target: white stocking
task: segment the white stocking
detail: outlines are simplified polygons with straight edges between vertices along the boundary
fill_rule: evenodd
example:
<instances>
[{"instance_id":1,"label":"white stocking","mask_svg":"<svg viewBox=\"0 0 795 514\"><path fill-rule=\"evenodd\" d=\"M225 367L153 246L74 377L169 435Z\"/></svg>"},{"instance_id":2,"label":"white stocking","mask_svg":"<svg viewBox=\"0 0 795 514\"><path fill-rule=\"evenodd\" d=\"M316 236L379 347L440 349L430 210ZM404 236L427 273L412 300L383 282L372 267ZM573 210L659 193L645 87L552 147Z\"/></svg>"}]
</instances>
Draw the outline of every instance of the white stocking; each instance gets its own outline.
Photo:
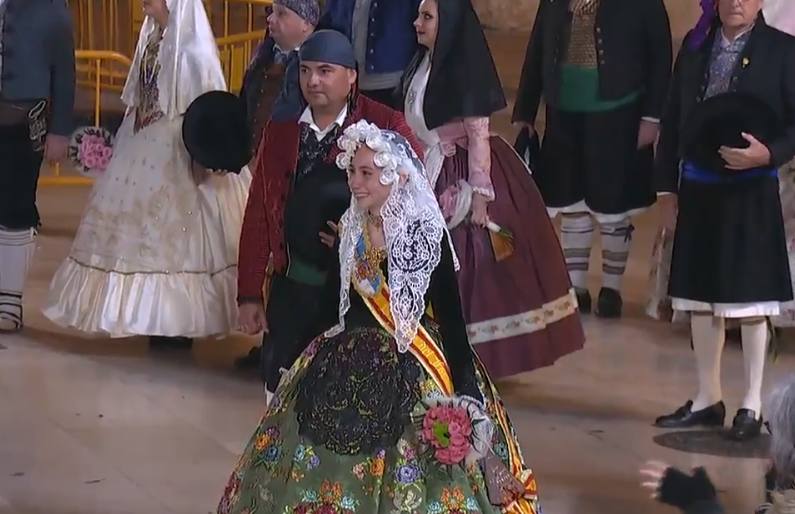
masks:
<instances>
[{"instance_id":1,"label":"white stocking","mask_svg":"<svg viewBox=\"0 0 795 514\"><path fill-rule=\"evenodd\" d=\"M742 405L743 408L754 411L758 419L760 415L762 403L761 398L768 338L767 321L761 317L747 320L743 320L741 327L742 341L747 389Z\"/></svg>"},{"instance_id":2,"label":"white stocking","mask_svg":"<svg viewBox=\"0 0 795 514\"><path fill-rule=\"evenodd\" d=\"M702 410L722 400L721 375L721 360L722 352L725 342L725 324L723 318L718 318L709 314L691 313L691 331L697 363L699 390L698 395L694 401L692 411Z\"/></svg>"},{"instance_id":3,"label":"white stocking","mask_svg":"<svg viewBox=\"0 0 795 514\"><path fill-rule=\"evenodd\" d=\"M22 295L26 278L32 261L36 243L34 229L20 230L10 230L0 226L0 330L12 330L21 328L23 320Z\"/></svg>"}]
</instances>

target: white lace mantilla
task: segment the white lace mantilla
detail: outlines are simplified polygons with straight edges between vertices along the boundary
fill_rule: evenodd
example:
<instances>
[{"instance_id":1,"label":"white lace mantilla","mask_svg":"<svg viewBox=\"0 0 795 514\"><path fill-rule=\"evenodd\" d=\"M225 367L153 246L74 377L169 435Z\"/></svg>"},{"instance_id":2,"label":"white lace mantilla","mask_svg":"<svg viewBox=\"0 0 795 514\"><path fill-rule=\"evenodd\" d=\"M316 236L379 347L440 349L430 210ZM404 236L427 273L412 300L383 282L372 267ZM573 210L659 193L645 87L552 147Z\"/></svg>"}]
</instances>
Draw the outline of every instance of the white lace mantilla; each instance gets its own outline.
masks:
<instances>
[{"instance_id":1,"label":"white lace mantilla","mask_svg":"<svg viewBox=\"0 0 795 514\"><path fill-rule=\"evenodd\" d=\"M433 272L441 260L441 242L447 229L436 199L425 176L422 163L405 138L395 132L382 130L364 120L346 129L338 143L343 152L337 157L337 165L344 170L349 170L356 151L364 145L375 152L374 164L381 169L380 183L392 189L381 211L384 235L387 246L387 265L391 312L395 325L395 337L399 352L407 352L417 333L420 321L426 310L425 297ZM355 259L355 248L365 229L365 213L352 196L350 207L342 217L340 231L340 248L341 280L339 314L339 324L326 333L330 338L344 330L344 317L350 307L350 289Z\"/></svg>"}]
</instances>

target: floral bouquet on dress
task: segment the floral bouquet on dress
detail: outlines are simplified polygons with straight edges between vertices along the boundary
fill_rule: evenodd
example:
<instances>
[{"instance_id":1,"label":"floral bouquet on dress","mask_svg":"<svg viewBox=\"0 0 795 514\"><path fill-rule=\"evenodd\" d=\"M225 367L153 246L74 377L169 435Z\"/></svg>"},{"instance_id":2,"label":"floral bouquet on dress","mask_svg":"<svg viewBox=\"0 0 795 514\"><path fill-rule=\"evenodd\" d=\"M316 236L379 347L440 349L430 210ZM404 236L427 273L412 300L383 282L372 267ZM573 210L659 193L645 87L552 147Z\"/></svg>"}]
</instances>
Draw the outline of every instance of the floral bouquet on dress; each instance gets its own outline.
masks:
<instances>
[{"instance_id":1,"label":"floral bouquet on dress","mask_svg":"<svg viewBox=\"0 0 795 514\"><path fill-rule=\"evenodd\" d=\"M68 149L68 157L82 175L96 177L105 172L113 154L114 136L106 129L101 127L87 126L76 130L72 136Z\"/></svg>"},{"instance_id":2,"label":"floral bouquet on dress","mask_svg":"<svg viewBox=\"0 0 795 514\"><path fill-rule=\"evenodd\" d=\"M435 461L447 468L458 465L469 466L482 459L490 453L494 428L492 422L479 402L467 397L439 397L428 401L425 412L421 416L420 439Z\"/></svg>"},{"instance_id":3,"label":"floral bouquet on dress","mask_svg":"<svg viewBox=\"0 0 795 514\"><path fill-rule=\"evenodd\" d=\"M482 404L471 397L437 397L425 400L425 412L420 415L419 439L432 460L444 468L459 466L466 468L479 465L484 475L488 497L493 505L507 506L524 493L524 485L515 478L502 461L492 450L494 426Z\"/></svg>"}]
</instances>

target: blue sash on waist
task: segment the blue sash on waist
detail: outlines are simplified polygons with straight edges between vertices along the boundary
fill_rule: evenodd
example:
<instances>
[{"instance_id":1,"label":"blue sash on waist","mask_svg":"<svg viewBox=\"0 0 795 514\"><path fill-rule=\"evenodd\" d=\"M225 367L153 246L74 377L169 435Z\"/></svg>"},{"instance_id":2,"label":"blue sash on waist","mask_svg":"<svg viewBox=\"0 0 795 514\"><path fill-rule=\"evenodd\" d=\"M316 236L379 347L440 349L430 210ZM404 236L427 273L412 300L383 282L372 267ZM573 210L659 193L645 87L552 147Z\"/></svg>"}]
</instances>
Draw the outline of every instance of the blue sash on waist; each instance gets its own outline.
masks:
<instances>
[{"instance_id":1,"label":"blue sash on waist","mask_svg":"<svg viewBox=\"0 0 795 514\"><path fill-rule=\"evenodd\" d=\"M721 171L717 171L701 167L689 161L683 161L682 166L682 178L689 181L716 184L725 184L741 182L755 178L774 177L778 177L778 170L775 168L765 168L742 171L737 171L731 174Z\"/></svg>"}]
</instances>

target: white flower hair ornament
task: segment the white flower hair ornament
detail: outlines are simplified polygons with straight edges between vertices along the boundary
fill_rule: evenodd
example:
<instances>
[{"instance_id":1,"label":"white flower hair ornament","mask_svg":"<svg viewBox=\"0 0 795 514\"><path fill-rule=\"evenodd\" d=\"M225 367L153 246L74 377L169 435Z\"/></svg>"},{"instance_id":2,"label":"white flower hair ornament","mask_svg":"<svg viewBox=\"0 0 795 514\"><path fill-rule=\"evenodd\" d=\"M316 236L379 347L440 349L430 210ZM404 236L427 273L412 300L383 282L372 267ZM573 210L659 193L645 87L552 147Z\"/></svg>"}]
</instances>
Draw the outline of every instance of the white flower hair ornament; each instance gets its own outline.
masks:
<instances>
[{"instance_id":1,"label":"white flower hair ornament","mask_svg":"<svg viewBox=\"0 0 795 514\"><path fill-rule=\"evenodd\" d=\"M393 185L402 176L407 176L413 171L420 172L422 164L416 153L402 136L394 132L380 129L374 124L362 120L347 128L338 140L338 147L343 151L337 156L336 163L341 170L350 170L355 153L364 145L374 152L374 164L381 170L380 183L386 186Z\"/></svg>"},{"instance_id":2,"label":"white flower hair ornament","mask_svg":"<svg viewBox=\"0 0 795 514\"><path fill-rule=\"evenodd\" d=\"M420 321L425 312L425 296L433 273L440 261L442 253L441 245L445 235L457 270L458 262L437 199L426 177L423 163L403 136L390 130L382 130L367 121L361 121L346 128L337 143L341 151L336 160L339 169L349 170L355 153L364 146L375 152L374 163L381 171L379 179L384 186L391 186L391 191L380 212L387 250L388 284L390 295L390 310L395 323L395 338L399 351L406 352L417 333ZM341 219L339 236L340 282L339 324L325 333L329 337L339 334L345 328L345 315L350 307L350 286L355 260L355 250L362 237L366 218L352 197L350 207Z\"/></svg>"}]
</instances>

